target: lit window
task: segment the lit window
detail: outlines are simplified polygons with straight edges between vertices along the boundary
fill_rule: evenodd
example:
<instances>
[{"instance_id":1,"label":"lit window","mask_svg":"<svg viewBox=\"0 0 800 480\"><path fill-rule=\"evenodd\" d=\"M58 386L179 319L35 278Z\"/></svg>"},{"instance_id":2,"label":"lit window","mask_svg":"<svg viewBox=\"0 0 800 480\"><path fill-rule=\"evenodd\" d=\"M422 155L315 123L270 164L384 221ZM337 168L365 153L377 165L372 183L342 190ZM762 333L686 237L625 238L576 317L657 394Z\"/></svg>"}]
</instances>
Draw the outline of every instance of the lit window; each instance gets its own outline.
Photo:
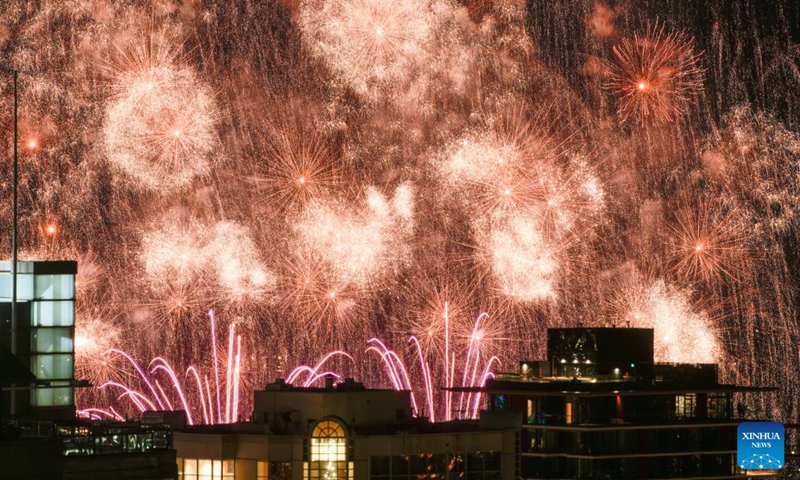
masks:
<instances>
[{"instance_id":1,"label":"lit window","mask_svg":"<svg viewBox=\"0 0 800 480\"><path fill-rule=\"evenodd\" d=\"M304 479L309 480L347 480L352 478L353 472L352 462L348 462L347 438L343 426L336 421L323 420L313 430L309 445L309 461L304 469Z\"/></svg>"},{"instance_id":2,"label":"lit window","mask_svg":"<svg viewBox=\"0 0 800 480\"><path fill-rule=\"evenodd\" d=\"M214 480L233 479L235 474L234 467L234 460L193 459L185 458L178 458L178 480Z\"/></svg>"},{"instance_id":3,"label":"lit window","mask_svg":"<svg viewBox=\"0 0 800 480\"><path fill-rule=\"evenodd\" d=\"M692 393L688 393L684 395L676 395L675 415L677 419L692 418L696 416L696 394Z\"/></svg>"}]
</instances>

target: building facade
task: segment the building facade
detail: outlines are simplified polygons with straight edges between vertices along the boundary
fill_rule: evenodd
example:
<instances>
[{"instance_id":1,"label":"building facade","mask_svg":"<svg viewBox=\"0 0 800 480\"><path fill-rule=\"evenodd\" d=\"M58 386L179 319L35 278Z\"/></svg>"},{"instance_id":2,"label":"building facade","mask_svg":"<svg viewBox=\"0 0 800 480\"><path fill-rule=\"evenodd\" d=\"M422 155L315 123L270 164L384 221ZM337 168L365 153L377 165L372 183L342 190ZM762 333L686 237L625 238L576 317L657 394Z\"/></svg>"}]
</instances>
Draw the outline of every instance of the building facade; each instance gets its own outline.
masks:
<instances>
[{"instance_id":1,"label":"building facade","mask_svg":"<svg viewBox=\"0 0 800 480\"><path fill-rule=\"evenodd\" d=\"M239 480L396 480L428 479L514 480L516 472L518 428L515 422L506 422L506 429L500 423L458 422L435 424L412 417L410 392L404 391L366 389L360 384L349 381L323 388L300 388L277 382L256 393L252 422L227 425L189 427L175 433L179 478L186 480L234 479Z\"/></svg>"},{"instance_id":2,"label":"building facade","mask_svg":"<svg viewBox=\"0 0 800 480\"><path fill-rule=\"evenodd\" d=\"M17 262L17 305L16 326L12 320L12 262L0 262L0 343L28 367L36 379L36 383L4 388L0 395L0 415L29 415L34 413L43 418L75 418L74 390L76 383L74 375L75 278L77 271L77 262L70 261Z\"/></svg>"},{"instance_id":3,"label":"building facade","mask_svg":"<svg viewBox=\"0 0 800 480\"><path fill-rule=\"evenodd\" d=\"M743 405L733 405L734 397L773 390L720 384L717 380L717 366L709 364L656 364L653 360L653 329L574 328L548 330L548 360L521 363L519 372L503 374L488 382L484 390L489 394L489 410L521 413L523 419L520 438L520 476L527 479L722 479L745 478L745 473L736 466L736 431L744 416Z\"/></svg>"},{"instance_id":4,"label":"building facade","mask_svg":"<svg viewBox=\"0 0 800 480\"><path fill-rule=\"evenodd\" d=\"M75 381L74 374L75 279L78 264L74 261L42 262L17 262L16 320L12 318L12 271L10 262L0 262L0 479L31 480L116 480L120 479L153 480L174 480L177 476L176 453L172 446L172 431L167 425L76 419L74 389L86 383Z\"/></svg>"}]
</instances>

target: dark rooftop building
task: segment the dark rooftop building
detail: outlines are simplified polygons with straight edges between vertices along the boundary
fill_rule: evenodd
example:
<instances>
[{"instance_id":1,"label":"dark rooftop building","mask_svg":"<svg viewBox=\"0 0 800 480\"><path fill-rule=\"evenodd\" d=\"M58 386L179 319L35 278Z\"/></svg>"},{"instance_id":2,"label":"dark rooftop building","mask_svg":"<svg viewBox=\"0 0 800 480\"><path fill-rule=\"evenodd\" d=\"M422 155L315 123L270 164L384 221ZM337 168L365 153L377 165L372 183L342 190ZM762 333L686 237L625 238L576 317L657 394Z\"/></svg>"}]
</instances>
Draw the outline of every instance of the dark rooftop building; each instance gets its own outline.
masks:
<instances>
[{"instance_id":1,"label":"dark rooftop building","mask_svg":"<svg viewBox=\"0 0 800 480\"><path fill-rule=\"evenodd\" d=\"M717 366L713 364L656 364L653 360L653 329L567 328L548 330L548 357L546 361L521 362L519 372L499 374L482 389L489 394L489 410L523 413L520 442L520 477L528 479L680 479L701 479L744 478L745 473L736 466L736 430L744 415L743 407L733 405L733 394L774 390L722 384L717 381Z\"/></svg>"}]
</instances>

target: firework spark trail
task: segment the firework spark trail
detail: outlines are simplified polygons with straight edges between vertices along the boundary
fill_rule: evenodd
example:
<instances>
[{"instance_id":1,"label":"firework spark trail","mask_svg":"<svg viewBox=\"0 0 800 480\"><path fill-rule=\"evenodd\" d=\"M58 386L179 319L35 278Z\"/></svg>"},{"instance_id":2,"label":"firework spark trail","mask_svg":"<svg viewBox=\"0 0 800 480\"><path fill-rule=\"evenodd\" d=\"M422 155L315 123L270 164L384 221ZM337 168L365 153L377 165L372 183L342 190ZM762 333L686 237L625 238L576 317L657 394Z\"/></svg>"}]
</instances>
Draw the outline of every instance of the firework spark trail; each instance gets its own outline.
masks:
<instances>
[{"instance_id":1,"label":"firework spark trail","mask_svg":"<svg viewBox=\"0 0 800 480\"><path fill-rule=\"evenodd\" d=\"M430 421L436 421L437 416L442 416L448 421L453 418L453 412L457 412L457 418L477 418L481 403L482 394L469 393L465 399L464 392L460 395L458 409L454 409L452 392L446 392L443 402L435 388L431 360L439 362L441 357L430 357L430 352L425 352L417 338L412 335L407 342L413 346L412 360L408 365L399 353L388 347L385 342L377 338L369 338L367 352L373 352L379 355L390 383L396 391L409 391L412 407L415 415L422 415L417 399L417 394L419 390L425 395ZM480 366L483 350L482 342L485 333L481 323L488 318L488 314L482 313L475 321L466 350L463 364L461 368L462 379L460 388L482 387L488 379L493 377L492 368L501 361L497 356L491 355L481 368ZM346 352L334 351L327 354L313 367L302 365L292 370L287 377L287 383L291 384L299 381L303 387L308 387L328 375L340 376L332 372L319 373L325 363L335 356L342 355L353 360ZM455 356L451 359L449 346L450 328L448 315L444 315L445 335L448 340L443 369L437 368L436 371L442 372L444 385L452 389L455 373ZM413 361L415 357L420 371L419 377L411 375L409 366ZM420 386L415 383L415 378L420 378ZM305 380L300 379L305 374Z\"/></svg>"},{"instance_id":2,"label":"firework spark trail","mask_svg":"<svg viewBox=\"0 0 800 480\"><path fill-rule=\"evenodd\" d=\"M104 418L108 418L119 421L123 421L126 419L112 409L107 410L95 408L90 408L82 409L75 412L77 416L91 419L96 420L103 420Z\"/></svg>"},{"instance_id":3,"label":"firework spark trail","mask_svg":"<svg viewBox=\"0 0 800 480\"><path fill-rule=\"evenodd\" d=\"M343 356L354 362L355 360L348 353L341 351L335 351L325 354L317 364L313 367L303 365L299 366L292 370L286 378L286 382L290 384L294 383L303 373L307 374L306 380L302 384L303 387L307 387L311 385L319 379L324 377L327 372L320 374L319 372L323 365L334 357L337 356Z\"/></svg>"},{"instance_id":4,"label":"firework spark trail","mask_svg":"<svg viewBox=\"0 0 800 480\"><path fill-rule=\"evenodd\" d=\"M150 397L125 384L109 380L98 388L102 389L112 387L120 389L124 392L118 399L129 398L136 408L142 413L148 410L157 410L156 403L161 410L175 410L170 398L161 386L155 374L163 372L170 380L190 425L194 425L193 405L199 403L204 422L211 424L237 422L240 398L238 390L240 386L242 345L240 335L236 335L235 325L231 324L228 329L229 340L225 390L224 395L219 382L219 361L214 348L214 370L217 381L216 397L217 409L216 419L214 415L211 393L208 389L208 377L206 376L206 392L204 392L196 366L187 367L186 376L193 377L197 386L198 398L188 398L189 389L180 381L171 364L161 356L150 361L149 376L128 353L113 348L110 352L125 358L139 375L139 379L145 384L151 393ZM209 315L211 327L212 345L216 346L216 328L214 312L210 310ZM225 398L225 410L223 416L222 403L223 394Z\"/></svg>"}]
</instances>

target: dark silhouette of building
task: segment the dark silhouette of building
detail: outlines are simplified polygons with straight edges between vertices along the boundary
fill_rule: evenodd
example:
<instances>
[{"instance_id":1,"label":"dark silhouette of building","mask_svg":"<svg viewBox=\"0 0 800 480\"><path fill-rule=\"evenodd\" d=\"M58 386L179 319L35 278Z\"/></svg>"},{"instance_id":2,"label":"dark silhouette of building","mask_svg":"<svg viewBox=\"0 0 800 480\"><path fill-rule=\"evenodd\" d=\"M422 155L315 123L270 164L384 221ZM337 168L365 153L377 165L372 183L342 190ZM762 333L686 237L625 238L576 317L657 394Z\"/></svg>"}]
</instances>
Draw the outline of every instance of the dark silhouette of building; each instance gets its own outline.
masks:
<instances>
[{"instance_id":1,"label":"dark silhouette of building","mask_svg":"<svg viewBox=\"0 0 800 480\"><path fill-rule=\"evenodd\" d=\"M720 384L717 379L717 364L656 364L653 360L653 330L630 328L564 328L548 330L548 361L521 362L519 373L499 374L482 389L488 394L489 410L501 412L521 412L523 420L520 437L520 477L528 479L624 479L744 478L744 473L736 465L736 431L744 413L733 405L734 395L775 390Z\"/></svg>"}]
</instances>

